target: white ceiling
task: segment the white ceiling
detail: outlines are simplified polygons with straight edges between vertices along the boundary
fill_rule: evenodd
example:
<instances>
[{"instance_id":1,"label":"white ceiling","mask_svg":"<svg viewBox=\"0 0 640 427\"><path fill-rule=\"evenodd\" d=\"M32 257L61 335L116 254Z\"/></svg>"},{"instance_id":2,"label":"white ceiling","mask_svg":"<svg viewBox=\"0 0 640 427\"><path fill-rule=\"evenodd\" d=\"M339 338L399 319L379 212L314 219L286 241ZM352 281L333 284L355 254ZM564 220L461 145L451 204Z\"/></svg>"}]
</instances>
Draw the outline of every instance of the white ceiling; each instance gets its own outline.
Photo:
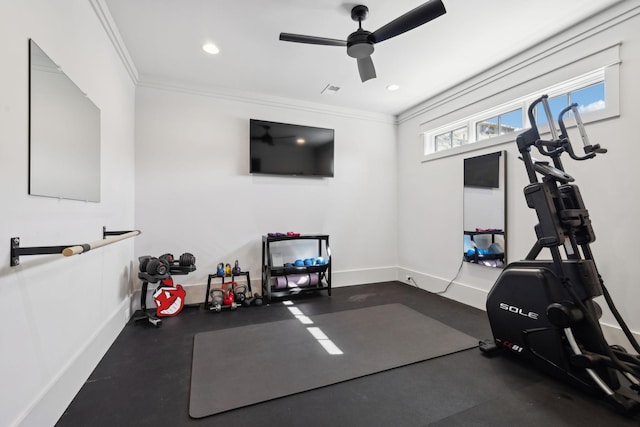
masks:
<instances>
[{"instance_id":1,"label":"white ceiling","mask_svg":"<svg viewBox=\"0 0 640 427\"><path fill-rule=\"evenodd\" d=\"M348 57L344 47L312 45L279 41L279 32L302 34L345 40L358 26L350 17L350 8L358 3L332 0L104 0L137 70L139 82L167 84L204 90L283 97L303 101L387 114L398 114L586 18L621 1L616 0L444 0L446 14L409 32L377 44L372 56L378 78L361 83L355 59ZM425 2L425 0L366 0L370 15L362 28L372 31ZM203 52L201 47L207 41L214 42L222 51L213 57ZM320 95L328 83L341 88L335 95ZM384 88L392 82L401 86L400 90L390 93Z\"/></svg>"}]
</instances>

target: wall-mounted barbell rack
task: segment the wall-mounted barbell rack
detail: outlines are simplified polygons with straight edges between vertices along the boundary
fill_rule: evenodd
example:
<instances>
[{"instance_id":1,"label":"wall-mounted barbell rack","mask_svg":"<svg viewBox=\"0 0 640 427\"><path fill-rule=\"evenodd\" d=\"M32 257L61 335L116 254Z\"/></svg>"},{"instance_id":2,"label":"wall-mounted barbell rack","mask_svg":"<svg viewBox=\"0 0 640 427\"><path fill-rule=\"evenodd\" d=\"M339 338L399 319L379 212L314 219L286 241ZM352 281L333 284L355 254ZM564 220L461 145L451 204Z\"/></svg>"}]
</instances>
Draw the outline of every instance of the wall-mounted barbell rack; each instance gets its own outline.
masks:
<instances>
[{"instance_id":1,"label":"wall-mounted barbell rack","mask_svg":"<svg viewBox=\"0 0 640 427\"><path fill-rule=\"evenodd\" d=\"M12 237L10 240L10 267L18 266L20 262L20 256L33 255L56 254L61 254L65 256L70 256L82 253L123 240L130 237L134 237L142 233L140 230L121 231L108 231L103 226L103 239L83 244L50 246L20 247L20 237Z\"/></svg>"}]
</instances>

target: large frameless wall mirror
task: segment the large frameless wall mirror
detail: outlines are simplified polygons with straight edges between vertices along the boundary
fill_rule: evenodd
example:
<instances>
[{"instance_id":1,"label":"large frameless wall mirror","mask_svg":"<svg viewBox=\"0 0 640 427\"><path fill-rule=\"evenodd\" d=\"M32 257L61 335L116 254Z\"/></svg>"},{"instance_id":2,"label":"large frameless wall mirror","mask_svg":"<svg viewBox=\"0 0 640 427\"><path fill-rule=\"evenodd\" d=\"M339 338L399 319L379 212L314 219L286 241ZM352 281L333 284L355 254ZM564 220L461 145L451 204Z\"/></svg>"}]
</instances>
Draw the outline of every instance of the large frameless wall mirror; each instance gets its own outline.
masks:
<instances>
[{"instance_id":1,"label":"large frameless wall mirror","mask_svg":"<svg viewBox=\"0 0 640 427\"><path fill-rule=\"evenodd\" d=\"M100 110L64 73L43 51L34 41L30 39L29 44L30 67L29 74L29 194L33 195L96 202L100 202Z\"/></svg>"},{"instance_id":2,"label":"large frameless wall mirror","mask_svg":"<svg viewBox=\"0 0 640 427\"><path fill-rule=\"evenodd\" d=\"M464 228L463 233L463 259L467 262L485 266L502 268L505 264L506 236L505 232L506 216L506 152L502 151L464 159L464 178L463 201Z\"/></svg>"}]
</instances>

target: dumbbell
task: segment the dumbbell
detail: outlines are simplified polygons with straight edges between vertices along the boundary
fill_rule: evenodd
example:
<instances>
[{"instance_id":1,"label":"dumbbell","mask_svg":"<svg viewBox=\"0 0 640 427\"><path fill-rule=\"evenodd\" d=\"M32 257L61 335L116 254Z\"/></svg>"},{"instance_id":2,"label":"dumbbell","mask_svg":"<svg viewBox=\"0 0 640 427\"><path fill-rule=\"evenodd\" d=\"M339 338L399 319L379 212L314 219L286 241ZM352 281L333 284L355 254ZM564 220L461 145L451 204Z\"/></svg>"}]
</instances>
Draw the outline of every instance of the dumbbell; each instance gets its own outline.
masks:
<instances>
[{"instance_id":1,"label":"dumbbell","mask_svg":"<svg viewBox=\"0 0 640 427\"><path fill-rule=\"evenodd\" d=\"M169 253L166 253L157 258L162 261L166 264L168 269L169 269L174 265L175 261L173 254Z\"/></svg>"},{"instance_id":2,"label":"dumbbell","mask_svg":"<svg viewBox=\"0 0 640 427\"><path fill-rule=\"evenodd\" d=\"M253 305L256 306L260 306L263 304L263 300L261 296L257 294L254 294L253 296L249 298L244 301L244 305L247 306Z\"/></svg>"},{"instance_id":3,"label":"dumbbell","mask_svg":"<svg viewBox=\"0 0 640 427\"><path fill-rule=\"evenodd\" d=\"M148 262L151 258L151 256L147 256L140 256L139 259L139 271L143 273L146 273L146 267L148 263Z\"/></svg>"},{"instance_id":4,"label":"dumbbell","mask_svg":"<svg viewBox=\"0 0 640 427\"><path fill-rule=\"evenodd\" d=\"M190 253L186 252L179 256L179 265L182 267L189 267L195 265L196 261L196 259L194 255Z\"/></svg>"},{"instance_id":5,"label":"dumbbell","mask_svg":"<svg viewBox=\"0 0 640 427\"><path fill-rule=\"evenodd\" d=\"M149 275L156 276L160 276L165 275L169 270L169 266L165 263L167 262L154 257L150 257L147 261L145 266L145 270Z\"/></svg>"}]
</instances>

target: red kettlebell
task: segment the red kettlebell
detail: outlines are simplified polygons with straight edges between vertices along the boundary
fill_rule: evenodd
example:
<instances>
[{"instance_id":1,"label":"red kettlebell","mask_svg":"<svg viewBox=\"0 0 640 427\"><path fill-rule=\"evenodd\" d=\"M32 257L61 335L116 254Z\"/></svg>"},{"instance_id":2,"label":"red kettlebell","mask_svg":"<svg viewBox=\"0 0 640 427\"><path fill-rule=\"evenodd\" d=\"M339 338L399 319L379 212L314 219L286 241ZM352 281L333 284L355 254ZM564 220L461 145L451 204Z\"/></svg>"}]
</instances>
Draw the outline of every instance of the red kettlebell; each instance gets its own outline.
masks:
<instances>
[{"instance_id":1,"label":"red kettlebell","mask_svg":"<svg viewBox=\"0 0 640 427\"><path fill-rule=\"evenodd\" d=\"M225 290L225 295L223 299L223 305L228 306L232 306L234 303L234 299L233 286L231 286Z\"/></svg>"}]
</instances>

